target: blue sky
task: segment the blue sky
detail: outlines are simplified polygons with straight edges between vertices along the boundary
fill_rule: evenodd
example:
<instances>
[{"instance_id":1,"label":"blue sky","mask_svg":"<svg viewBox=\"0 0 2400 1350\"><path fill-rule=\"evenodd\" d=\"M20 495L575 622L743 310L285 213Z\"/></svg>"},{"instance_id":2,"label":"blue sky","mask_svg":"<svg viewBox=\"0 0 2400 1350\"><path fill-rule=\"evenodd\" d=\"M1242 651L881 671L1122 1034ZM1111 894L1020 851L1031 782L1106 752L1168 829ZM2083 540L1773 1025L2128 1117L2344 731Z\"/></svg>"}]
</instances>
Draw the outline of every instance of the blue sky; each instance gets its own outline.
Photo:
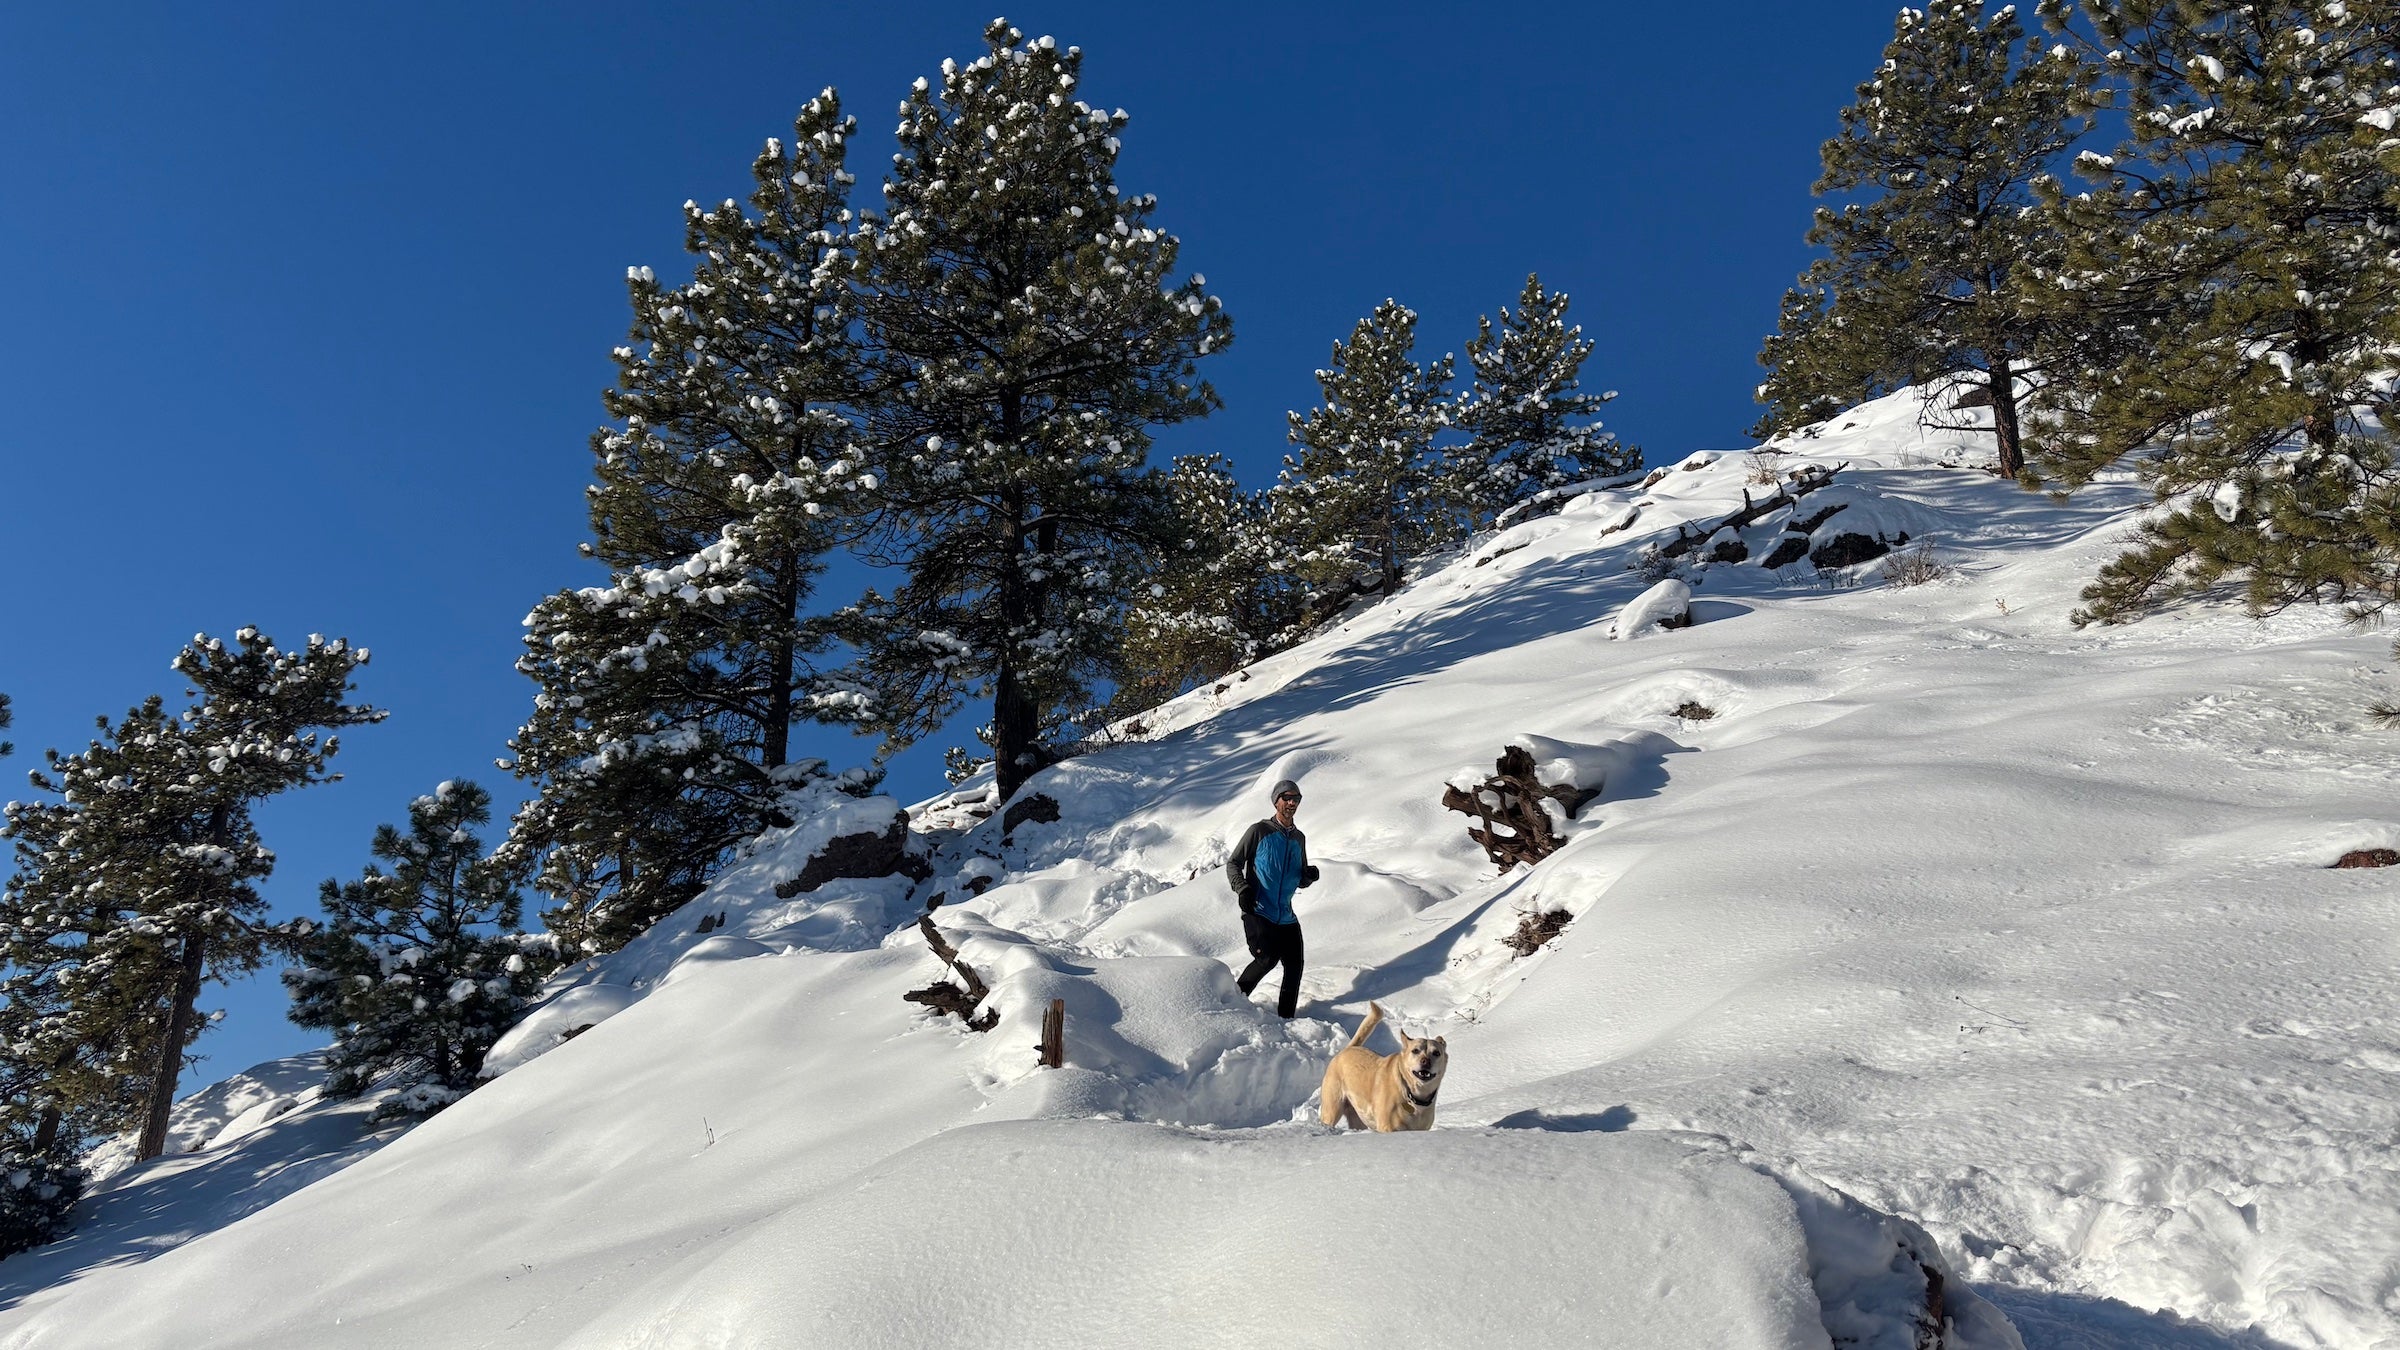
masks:
<instances>
[{"instance_id":1,"label":"blue sky","mask_svg":"<svg viewBox=\"0 0 2400 1350\"><path fill-rule=\"evenodd\" d=\"M542 593L594 580L576 558L590 435L627 316L621 280L628 264L678 269L681 201L746 195L749 159L817 89L833 83L862 122L852 155L868 202L901 94L945 56L973 56L989 4L427 4L17 7L0 47L0 239L15 333L0 367L0 688L17 703L7 797L46 746L81 747L94 717L179 688L166 663L194 631L343 634L375 651L361 693L394 715L345 739L345 781L271 803L261 821L281 864L266 888L279 913L312 912L322 879L357 874L372 830L441 778L473 776L512 803L516 784L491 766L531 695L512 667L522 614ZM1282 455L1285 410L1309 405L1328 346L1387 294L1419 310L1425 356L1455 349L1537 269L1597 344L1586 382L1622 391L1608 423L1657 459L1743 443L1759 342L1800 267L1817 149L1891 32L1888 0L1743 2L1686 6L1019 6L1011 20L1087 50L1085 97L1130 111L1119 181L1160 198L1159 217L1234 315L1236 344L1204 365L1226 409L1161 439L1161 452L1222 451L1261 484ZM203 1038L193 1085L317 1041L286 1022L272 977L211 993L226 1019ZM898 763L892 790L910 797L938 787L939 745ZM855 763L872 747L842 737L814 752Z\"/></svg>"}]
</instances>

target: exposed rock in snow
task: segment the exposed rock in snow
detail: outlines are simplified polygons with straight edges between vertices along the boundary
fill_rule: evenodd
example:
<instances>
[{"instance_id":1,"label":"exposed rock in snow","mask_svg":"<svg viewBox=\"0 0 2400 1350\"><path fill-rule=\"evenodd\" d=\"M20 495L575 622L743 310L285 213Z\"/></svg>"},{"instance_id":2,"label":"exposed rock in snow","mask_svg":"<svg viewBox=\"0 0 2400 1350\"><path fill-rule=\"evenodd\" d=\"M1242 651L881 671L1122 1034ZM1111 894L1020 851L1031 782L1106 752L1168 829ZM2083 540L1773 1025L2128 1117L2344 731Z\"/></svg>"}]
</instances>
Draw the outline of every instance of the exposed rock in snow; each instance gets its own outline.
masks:
<instances>
[{"instance_id":1,"label":"exposed rock in snow","mask_svg":"<svg viewBox=\"0 0 2400 1350\"><path fill-rule=\"evenodd\" d=\"M1046 794L1034 793L1020 797L1011 803L1003 814L1002 833L1012 836L1019 826L1029 821L1040 823L1055 823L1060 819L1058 802Z\"/></svg>"},{"instance_id":2,"label":"exposed rock in snow","mask_svg":"<svg viewBox=\"0 0 2400 1350\"><path fill-rule=\"evenodd\" d=\"M1611 626L1610 636L1620 640L1629 640L1688 626L1691 622L1691 587L1686 583L1673 577L1659 581L1628 603Z\"/></svg>"},{"instance_id":3,"label":"exposed rock in snow","mask_svg":"<svg viewBox=\"0 0 2400 1350\"><path fill-rule=\"evenodd\" d=\"M783 900L818 888L835 879L888 877L903 870L907 859L907 813L895 810L888 816L882 830L859 830L830 836L811 852L797 874L774 885L773 894Z\"/></svg>"}]
</instances>

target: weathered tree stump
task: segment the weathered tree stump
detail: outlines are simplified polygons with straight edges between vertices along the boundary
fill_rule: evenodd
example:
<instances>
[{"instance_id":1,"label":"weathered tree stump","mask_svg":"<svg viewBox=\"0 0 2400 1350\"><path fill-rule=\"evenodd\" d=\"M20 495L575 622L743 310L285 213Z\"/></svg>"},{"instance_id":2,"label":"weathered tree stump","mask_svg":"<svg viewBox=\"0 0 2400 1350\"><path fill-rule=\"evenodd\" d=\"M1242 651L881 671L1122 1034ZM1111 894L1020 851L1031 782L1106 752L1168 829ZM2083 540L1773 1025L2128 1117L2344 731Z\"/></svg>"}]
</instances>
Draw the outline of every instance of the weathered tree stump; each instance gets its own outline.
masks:
<instances>
[{"instance_id":1,"label":"weathered tree stump","mask_svg":"<svg viewBox=\"0 0 2400 1350\"><path fill-rule=\"evenodd\" d=\"M1916 1335L1918 1350L1945 1350L1949 1340L1947 1333L1948 1311L1946 1306L1945 1283L1942 1273L1933 1266L1920 1260L1918 1264L1926 1279L1926 1305Z\"/></svg>"},{"instance_id":2,"label":"weathered tree stump","mask_svg":"<svg viewBox=\"0 0 2400 1350\"><path fill-rule=\"evenodd\" d=\"M1039 1046L1040 1067L1054 1069L1064 1067L1064 1047L1063 1032L1065 1012L1064 998L1054 998L1045 1012Z\"/></svg>"},{"instance_id":3,"label":"weathered tree stump","mask_svg":"<svg viewBox=\"0 0 2400 1350\"><path fill-rule=\"evenodd\" d=\"M2338 869L2367 868L2400 865L2400 852L2387 848L2373 848L2350 851L2331 866Z\"/></svg>"},{"instance_id":4,"label":"weathered tree stump","mask_svg":"<svg viewBox=\"0 0 2400 1350\"><path fill-rule=\"evenodd\" d=\"M919 917L918 923L933 951L959 979L958 985L940 980L924 988L903 993L903 1000L957 1015L971 1031L989 1032L998 1022L997 1010L986 1010L979 1018L974 1011L988 996L990 991L983 981L942 936L932 922L930 915Z\"/></svg>"},{"instance_id":5,"label":"weathered tree stump","mask_svg":"<svg viewBox=\"0 0 2400 1350\"><path fill-rule=\"evenodd\" d=\"M1569 820L1601 790L1542 785L1537 779L1531 753L1522 747L1510 746L1498 757L1496 773L1470 791L1454 786L1447 787L1441 801L1446 808L1478 818L1482 824L1467 831L1484 849L1503 873L1520 862L1534 863L1556 851L1561 843L1543 803L1556 802Z\"/></svg>"}]
</instances>

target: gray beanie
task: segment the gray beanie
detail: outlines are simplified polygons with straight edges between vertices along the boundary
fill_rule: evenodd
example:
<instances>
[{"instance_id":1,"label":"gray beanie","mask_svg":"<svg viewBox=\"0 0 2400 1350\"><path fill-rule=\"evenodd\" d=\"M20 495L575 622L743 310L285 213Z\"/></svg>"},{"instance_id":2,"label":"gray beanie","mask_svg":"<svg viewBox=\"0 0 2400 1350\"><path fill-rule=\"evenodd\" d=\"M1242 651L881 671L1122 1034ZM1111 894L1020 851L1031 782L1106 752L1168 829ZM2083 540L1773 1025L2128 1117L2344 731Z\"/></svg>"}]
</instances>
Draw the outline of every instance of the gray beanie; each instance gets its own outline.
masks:
<instances>
[{"instance_id":1,"label":"gray beanie","mask_svg":"<svg viewBox=\"0 0 2400 1350\"><path fill-rule=\"evenodd\" d=\"M1278 781L1270 791L1270 801L1278 799L1288 793L1295 795L1300 795L1300 788L1295 780L1287 778Z\"/></svg>"}]
</instances>

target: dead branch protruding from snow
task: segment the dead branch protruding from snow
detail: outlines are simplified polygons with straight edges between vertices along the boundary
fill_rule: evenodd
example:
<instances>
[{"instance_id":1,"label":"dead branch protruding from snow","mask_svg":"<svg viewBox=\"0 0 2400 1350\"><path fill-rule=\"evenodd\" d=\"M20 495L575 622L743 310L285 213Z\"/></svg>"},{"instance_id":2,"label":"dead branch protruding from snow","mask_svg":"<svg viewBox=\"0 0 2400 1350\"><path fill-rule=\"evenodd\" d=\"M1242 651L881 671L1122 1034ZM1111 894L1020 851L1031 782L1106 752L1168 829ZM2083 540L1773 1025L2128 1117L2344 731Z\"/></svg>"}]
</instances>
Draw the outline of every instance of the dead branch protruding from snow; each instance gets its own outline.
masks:
<instances>
[{"instance_id":1,"label":"dead branch protruding from snow","mask_svg":"<svg viewBox=\"0 0 2400 1350\"><path fill-rule=\"evenodd\" d=\"M991 1030L998 1021L997 1010L987 1010L979 1017L974 1010L988 998L989 990L983 981L942 936L928 914L917 920L932 950L958 978L959 984L938 980L927 987L903 993L904 1000L957 1015L971 1031L984 1032Z\"/></svg>"}]
</instances>

